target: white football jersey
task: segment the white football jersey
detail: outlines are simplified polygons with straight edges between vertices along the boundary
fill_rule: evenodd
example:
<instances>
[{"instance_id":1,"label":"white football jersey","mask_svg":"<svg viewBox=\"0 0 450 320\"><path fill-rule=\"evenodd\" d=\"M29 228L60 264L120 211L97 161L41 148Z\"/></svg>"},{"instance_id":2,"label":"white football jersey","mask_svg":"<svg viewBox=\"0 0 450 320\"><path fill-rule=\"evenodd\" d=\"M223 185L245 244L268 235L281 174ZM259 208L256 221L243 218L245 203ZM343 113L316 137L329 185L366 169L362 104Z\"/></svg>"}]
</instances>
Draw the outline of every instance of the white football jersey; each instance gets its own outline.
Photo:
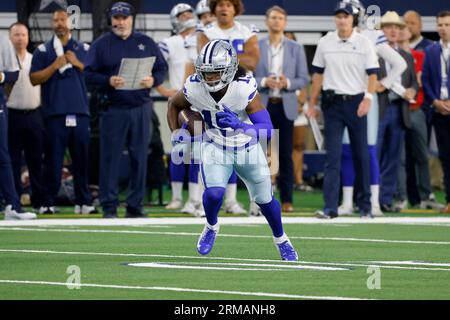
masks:
<instances>
[{"instance_id":1,"label":"white football jersey","mask_svg":"<svg viewBox=\"0 0 450 320\"><path fill-rule=\"evenodd\" d=\"M186 65L189 61L188 52L188 48L192 41L190 38L194 38L193 36L189 36L185 38L179 35L175 35L161 41L158 45L162 54L167 62L168 66L168 71L170 87L174 89L180 89L183 87L185 72Z\"/></svg>"},{"instance_id":2,"label":"white football jersey","mask_svg":"<svg viewBox=\"0 0 450 320\"><path fill-rule=\"evenodd\" d=\"M194 63L198 55L197 48L197 33L194 33L185 38L185 47L187 51L188 59L189 62Z\"/></svg>"},{"instance_id":3,"label":"white football jersey","mask_svg":"<svg viewBox=\"0 0 450 320\"><path fill-rule=\"evenodd\" d=\"M240 77L229 84L227 91L220 101L216 102L200 81L195 73L187 78L183 90L185 97L195 110L200 112L206 124L207 132L208 137L215 143L227 147L243 147L252 140L252 137L242 133L237 133L231 128L222 129L217 125L216 118L217 113L223 111L225 106L235 113L241 121L252 125L252 123L247 114L246 109L249 103L253 100L257 93L257 84L255 78L251 76Z\"/></svg>"},{"instance_id":4,"label":"white football jersey","mask_svg":"<svg viewBox=\"0 0 450 320\"><path fill-rule=\"evenodd\" d=\"M388 42L387 41L387 39L382 30L372 30L366 29L359 32L361 33L361 34L370 39L374 46L376 46L380 44Z\"/></svg>"},{"instance_id":5,"label":"white football jersey","mask_svg":"<svg viewBox=\"0 0 450 320\"><path fill-rule=\"evenodd\" d=\"M257 34L257 29L253 26L250 28L236 21L234 23L234 27L227 29L221 29L218 25L217 20L200 29L209 40L223 40L227 41L232 44L238 54L244 53L244 44L253 36Z\"/></svg>"}]
</instances>

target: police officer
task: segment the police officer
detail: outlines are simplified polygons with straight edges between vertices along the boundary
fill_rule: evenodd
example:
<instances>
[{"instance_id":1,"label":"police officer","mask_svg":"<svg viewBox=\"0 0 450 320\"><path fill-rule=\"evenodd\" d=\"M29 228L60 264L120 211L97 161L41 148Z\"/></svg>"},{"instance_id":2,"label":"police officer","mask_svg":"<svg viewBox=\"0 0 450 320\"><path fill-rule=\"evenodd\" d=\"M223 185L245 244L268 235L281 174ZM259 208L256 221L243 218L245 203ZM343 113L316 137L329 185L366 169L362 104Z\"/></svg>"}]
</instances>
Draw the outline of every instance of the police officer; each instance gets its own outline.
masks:
<instances>
[{"instance_id":1,"label":"police officer","mask_svg":"<svg viewBox=\"0 0 450 320\"><path fill-rule=\"evenodd\" d=\"M90 121L87 94L83 73L84 66L83 62L87 51L88 45L73 39L69 27L69 17L67 12L61 8L54 12L52 20L54 35L51 40L39 46L34 52L30 74L30 80L33 85L41 85L42 99L42 110L44 118L45 132L44 182L45 198L39 212L46 214L51 214L55 213L54 203L61 184L61 176L65 152L68 147L72 160L72 171L74 179L75 197L75 212L85 214L94 213L95 209L92 205L92 199L88 185L88 157L90 130Z\"/></svg>"},{"instance_id":2,"label":"police officer","mask_svg":"<svg viewBox=\"0 0 450 320\"><path fill-rule=\"evenodd\" d=\"M19 74L19 70L13 48L8 38L3 35L0 35L0 195L6 200L5 215L5 220L14 220L18 219L23 220L33 219L37 216L32 213L23 213L21 208L19 199L15 189L11 164L10 157L8 151L8 139L7 134L8 130L7 121L7 116L6 99L4 90L4 86L14 84L18 78Z\"/></svg>"},{"instance_id":3,"label":"police officer","mask_svg":"<svg viewBox=\"0 0 450 320\"><path fill-rule=\"evenodd\" d=\"M116 2L111 6L109 13L112 29L94 42L87 55L85 68L87 83L105 90L109 103L107 109L102 111L100 118L100 200L105 218L117 218L117 208L119 204L119 193L118 184L120 160L125 143L127 144L131 165L129 191L127 199L126 217L141 217L145 216L142 212L142 201L145 194L146 169L148 148L151 130L150 126L152 107L152 101L149 95L152 87L161 85L167 72L167 65L155 42L149 37L134 30L133 25L135 10L130 4L123 2ZM124 86L124 79L118 75L121 62L123 58L146 58L156 57L153 69L148 71L148 75L140 81L141 89L137 90L117 90Z\"/></svg>"},{"instance_id":4,"label":"police officer","mask_svg":"<svg viewBox=\"0 0 450 320\"><path fill-rule=\"evenodd\" d=\"M340 182L340 168L342 149L342 140L344 129L348 128L350 137L356 174L356 186L359 190L357 202L362 217L372 217L370 197L370 171L367 138L367 115L370 109L372 97L376 87L377 73L379 66L374 47L370 40L356 31L356 21L354 17L355 10L351 4L344 2L339 2L335 10L335 19L337 30L329 33L320 39L313 62L314 73L311 100L306 114L310 117L316 117L316 112L314 108L317 104L319 95L323 87L321 105L325 122L326 157L324 183L324 197L325 203L324 210L317 212L318 217L327 219L337 217ZM370 78L367 84L367 74Z\"/></svg>"}]
</instances>

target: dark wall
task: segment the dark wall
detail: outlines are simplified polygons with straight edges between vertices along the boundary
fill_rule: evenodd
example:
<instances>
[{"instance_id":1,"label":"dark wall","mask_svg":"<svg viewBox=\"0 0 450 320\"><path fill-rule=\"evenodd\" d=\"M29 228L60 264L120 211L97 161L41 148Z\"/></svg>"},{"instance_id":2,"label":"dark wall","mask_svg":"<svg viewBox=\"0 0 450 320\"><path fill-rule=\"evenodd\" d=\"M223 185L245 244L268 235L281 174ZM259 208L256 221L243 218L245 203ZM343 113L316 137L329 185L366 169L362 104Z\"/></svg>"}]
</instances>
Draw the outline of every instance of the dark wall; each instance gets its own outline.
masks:
<instances>
[{"instance_id":1,"label":"dark wall","mask_svg":"<svg viewBox=\"0 0 450 320\"><path fill-rule=\"evenodd\" d=\"M275 4L282 6L292 15L331 15L337 1L333 0L244 0L245 13L255 15L264 14L266 9ZM407 10L412 9L419 11L423 16L435 16L437 12L445 9L450 10L450 1L446 0L424 0L412 2L407 0L367 0L362 2L367 5L371 4L375 5L379 5L383 13L388 10L395 10L402 14ZM198 2L195 0L167 0L163 1L157 0L147 0L142 2L140 12L151 13L168 13L174 4L181 2L185 2L194 5ZM16 12L16 0L0 0L0 12ZM91 0L68 0L68 4L75 4L80 6L83 12L90 12L91 8ZM33 3L39 4L40 0L34 0Z\"/></svg>"}]
</instances>

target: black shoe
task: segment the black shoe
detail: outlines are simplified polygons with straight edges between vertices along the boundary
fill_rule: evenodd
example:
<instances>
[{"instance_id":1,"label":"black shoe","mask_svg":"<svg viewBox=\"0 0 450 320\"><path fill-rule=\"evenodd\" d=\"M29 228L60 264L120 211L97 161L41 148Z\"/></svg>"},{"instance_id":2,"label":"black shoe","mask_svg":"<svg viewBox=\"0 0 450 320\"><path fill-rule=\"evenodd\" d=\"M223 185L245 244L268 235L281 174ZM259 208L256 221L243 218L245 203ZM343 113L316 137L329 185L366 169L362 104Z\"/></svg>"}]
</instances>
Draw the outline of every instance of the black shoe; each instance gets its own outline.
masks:
<instances>
[{"instance_id":1,"label":"black shoe","mask_svg":"<svg viewBox=\"0 0 450 320\"><path fill-rule=\"evenodd\" d=\"M317 218L320 219L333 219L338 217L338 214L335 212L328 212L327 214L320 210L319 210L315 212Z\"/></svg>"},{"instance_id":2,"label":"black shoe","mask_svg":"<svg viewBox=\"0 0 450 320\"><path fill-rule=\"evenodd\" d=\"M397 210L394 206L387 204L380 204L380 207L383 212L394 213L399 212L398 209Z\"/></svg>"},{"instance_id":3,"label":"black shoe","mask_svg":"<svg viewBox=\"0 0 450 320\"><path fill-rule=\"evenodd\" d=\"M148 216L148 215L142 212L129 212L127 209L125 216L125 218L147 218Z\"/></svg>"},{"instance_id":4,"label":"black shoe","mask_svg":"<svg viewBox=\"0 0 450 320\"><path fill-rule=\"evenodd\" d=\"M118 218L118 216L116 212L106 212L103 214L103 218L107 219L111 219Z\"/></svg>"},{"instance_id":5,"label":"black shoe","mask_svg":"<svg viewBox=\"0 0 450 320\"><path fill-rule=\"evenodd\" d=\"M374 217L371 212L361 212L360 214L360 218L363 219L373 219Z\"/></svg>"}]
</instances>

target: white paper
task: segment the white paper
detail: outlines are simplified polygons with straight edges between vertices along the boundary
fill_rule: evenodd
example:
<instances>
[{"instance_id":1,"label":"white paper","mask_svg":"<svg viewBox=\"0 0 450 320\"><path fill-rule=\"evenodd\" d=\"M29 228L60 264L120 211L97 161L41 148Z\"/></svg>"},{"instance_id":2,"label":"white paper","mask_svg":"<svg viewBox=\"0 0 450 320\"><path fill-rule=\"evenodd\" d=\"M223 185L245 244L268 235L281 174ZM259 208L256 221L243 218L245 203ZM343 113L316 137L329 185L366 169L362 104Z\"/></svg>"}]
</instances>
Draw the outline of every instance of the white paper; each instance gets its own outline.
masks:
<instances>
[{"instance_id":1,"label":"white paper","mask_svg":"<svg viewBox=\"0 0 450 320\"><path fill-rule=\"evenodd\" d=\"M117 88L117 90L138 90L143 89L140 83L144 78L152 75L152 71L153 67L156 57L152 57L142 58L122 58L121 64L118 76L123 78L125 83L123 87Z\"/></svg>"},{"instance_id":2,"label":"white paper","mask_svg":"<svg viewBox=\"0 0 450 320\"><path fill-rule=\"evenodd\" d=\"M391 90L398 95L403 98L404 94L406 90L402 85L397 82L396 82L392 85ZM416 103L416 100L413 99L408 101L410 102L408 103L412 103L412 104Z\"/></svg>"},{"instance_id":3,"label":"white paper","mask_svg":"<svg viewBox=\"0 0 450 320\"><path fill-rule=\"evenodd\" d=\"M315 141L319 151L321 151L323 148L323 137L316 119L314 118L308 118L309 120L310 126L312 130L314 138Z\"/></svg>"}]
</instances>

